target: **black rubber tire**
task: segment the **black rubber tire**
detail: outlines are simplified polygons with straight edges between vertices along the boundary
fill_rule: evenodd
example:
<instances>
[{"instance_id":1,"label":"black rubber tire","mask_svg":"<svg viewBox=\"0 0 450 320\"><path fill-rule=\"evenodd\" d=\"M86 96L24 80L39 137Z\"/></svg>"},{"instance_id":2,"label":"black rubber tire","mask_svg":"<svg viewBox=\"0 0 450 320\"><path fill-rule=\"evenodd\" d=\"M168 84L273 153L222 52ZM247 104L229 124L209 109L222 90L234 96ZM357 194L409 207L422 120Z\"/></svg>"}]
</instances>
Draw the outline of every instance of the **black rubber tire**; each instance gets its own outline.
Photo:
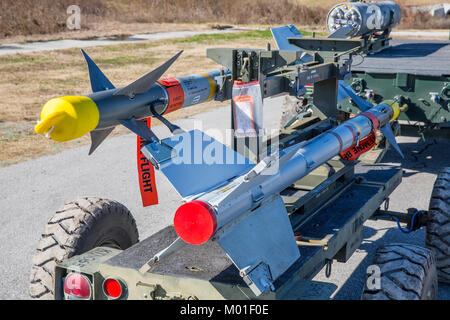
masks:
<instances>
[{"instance_id":1,"label":"black rubber tire","mask_svg":"<svg viewBox=\"0 0 450 320\"><path fill-rule=\"evenodd\" d=\"M447 167L440 170L440 171L435 182L430 201L427 220L426 237L426 247L430 249L434 254L435 256L438 275L438 280L445 283L450 283L450 167Z\"/></svg>"},{"instance_id":2,"label":"black rubber tire","mask_svg":"<svg viewBox=\"0 0 450 320\"><path fill-rule=\"evenodd\" d=\"M437 275L434 257L431 251L425 248L419 246L408 244L388 244L377 249L372 265L377 265L380 269L380 288L368 289L368 281L366 281L361 299L364 300L433 300L437 298Z\"/></svg>"},{"instance_id":3,"label":"black rubber tire","mask_svg":"<svg viewBox=\"0 0 450 320\"><path fill-rule=\"evenodd\" d=\"M123 250L138 242L139 238L135 220L129 210L123 205L115 201L91 197L87 197L68 202L53 215L48 222L40 240L36 251L32 259L32 265L29 292L31 297L35 299L54 299L54 275L56 263L88 251L96 247L103 246L118 248Z\"/></svg>"}]
</instances>

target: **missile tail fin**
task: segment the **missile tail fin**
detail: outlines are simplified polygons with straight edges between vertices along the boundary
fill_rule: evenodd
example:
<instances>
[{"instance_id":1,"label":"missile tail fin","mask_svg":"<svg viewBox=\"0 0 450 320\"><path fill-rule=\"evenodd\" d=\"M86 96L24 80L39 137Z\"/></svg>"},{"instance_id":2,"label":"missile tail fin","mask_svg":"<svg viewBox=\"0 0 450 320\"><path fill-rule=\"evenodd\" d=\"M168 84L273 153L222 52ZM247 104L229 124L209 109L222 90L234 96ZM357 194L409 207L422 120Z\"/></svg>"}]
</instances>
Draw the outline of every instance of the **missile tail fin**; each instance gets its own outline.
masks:
<instances>
[{"instance_id":1,"label":"missile tail fin","mask_svg":"<svg viewBox=\"0 0 450 320\"><path fill-rule=\"evenodd\" d=\"M147 92L153 85L157 80L161 78L161 77L180 55L183 53L183 49L170 59L160 66L127 86L115 92L114 95L124 95L133 98L135 95Z\"/></svg>"},{"instance_id":2,"label":"missile tail fin","mask_svg":"<svg viewBox=\"0 0 450 320\"><path fill-rule=\"evenodd\" d=\"M389 123L380 128L381 133L383 134L386 139L400 155L403 158L405 158L399 146L396 141L395 136Z\"/></svg>"},{"instance_id":3,"label":"missile tail fin","mask_svg":"<svg viewBox=\"0 0 450 320\"><path fill-rule=\"evenodd\" d=\"M310 62L315 59L309 54L302 50L298 47L290 43L289 42L289 38L301 38L302 36L301 32L293 25L288 25L280 27L271 28L271 32L279 50L292 51L297 51L302 52L302 54L299 61L296 62L296 64L300 64Z\"/></svg>"},{"instance_id":4,"label":"missile tail fin","mask_svg":"<svg viewBox=\"0 0 450 320\"><path fill-rule=\"evenodd\" d=\"M86 53L82 48L81 50L88 66L89 73L91 86L93 92L103 91L106 90L115 88L114 86L99 68L95 63Z\"/></svg>"},{"instance_id":5,"label":"missile tail fin","mask_svg":"<svg viewBox=\"0 0 450 320\"><path fill-rule=\"evenodd\" d=\"M202 193L210 191L247 172L254 166L249 160L225 145L199 130L192 130L164 139L159 142L153 142L144 146L141 151L150 161L156 165L169 181L177 192L185 199L194 197Z\"/></svg>"},{"instance_id":6,"label":"missile tail fin","mask_svg":"<svg viewBox=\"0 0 450 320\"><path fill-rule=\"evenodd\" d=\"M345 26L333 32L333 33L328 36L328 38L336 38L345 39L350 38L350 34L354 29L350 26Z\"/></svg>"},{"instance_id":7,"label":"missile tail fin","mask_svg":"<svg viewBox=\"0 0 450 320\"><path fill-rule=\"evenodd\" d=\"M112 128L108 128L100 130L95 130L90 132L91 138L91 146L89 151L89 155L91 155L97 148L105 139L114 129L116 127L110 127Z\"/></svg>"},{"instance_id":8,"label":"missile tail fin","mask_svg":"<svg viewBox=\"0 0 450 320\"><path fill-rule=\"evenodd\" d=\"M273 28L271 28L271 32L274 39L277 45L279 50L297 51L301 50L298 47L293 45L288 42L288 38L291 37L295 37L299 38L303 36L302 35L298 29L293 25L288 25L286 26L279 27Z\"/></svg>"},{"instance_id":9,"label":"missile tail fin","mask_svg":"<svg viewBox=\"0 0 450 320\"><path fill-rule=\"evenodd\" d=\"M362 111L366 111L373 107L373 105L369 102L361 97L359 97L356 93L348 84L341 80L339 81L338 92L338 98L337 100L338 102L348 97L350 97L356 104L358 108Z\"/></svg>"},{"instance_id":10,"label":"missile tail fin","mask_svg":"<svg viewBox=\"0 0 450 320\"><path fill-rule=\"evenodd\" d=\"M123 125L131 131L143 139L149 142L154 141L152 140L157 139L155 135L152 130L148 127L145 121L136 120L134 117L128 120L120 122Z\"/></svg>"},{"instance_id":11,"label":"missile tail fin","mask_svg":"<svg viewBox=\"0 0 450 320\"><path fill-rule=\"evenodd\" d=\"M219 229L217 236L217 241L240 271L241 275L254 293L258 296L262 294L266 294L274 290L273 283L279 277L300 257L300 252L296 243L294 233L283 201L280 196L275 196L265 204L241 219L229 227L224 226L222 233Z\"/></svg>"}]
</instances>

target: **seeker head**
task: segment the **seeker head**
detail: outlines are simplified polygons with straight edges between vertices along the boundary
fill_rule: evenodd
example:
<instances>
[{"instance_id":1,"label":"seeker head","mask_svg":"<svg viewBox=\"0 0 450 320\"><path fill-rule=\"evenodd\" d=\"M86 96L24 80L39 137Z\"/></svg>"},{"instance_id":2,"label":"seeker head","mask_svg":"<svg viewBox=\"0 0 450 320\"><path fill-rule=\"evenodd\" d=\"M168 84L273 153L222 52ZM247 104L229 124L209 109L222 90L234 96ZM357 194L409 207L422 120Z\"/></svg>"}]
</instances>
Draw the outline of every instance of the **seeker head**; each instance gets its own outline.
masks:
<instances>
[{"instance_id":1,"label":"seeker head","mask_svg":"<svg viewBox=\"0 0 450 320\"><path fill-rule=\"evenodd\" d=\"M97 106L91 98L84 96L63 96L65 97L54 98L48 101L44 106L41 112L41 119L35 127L35 132L39 134L48 134L51 139L60 142L72 140L80 137L96 128L99 121L99 112Z\"/></svg>"},{"instance_id":2,"label":"seeker head","mask_svg":"<svg viewBox=\"0 0 450 320\"><path fill-rule=\"evenodd\" d=\"M187 202L179 207L175 214L174 221L174 228L179 237L188 243L195 245L199 245L208 241L214 234L217 228L217 218L213 209L205 202L194 200L195 201Z\"/></svg>"}]
</instances>

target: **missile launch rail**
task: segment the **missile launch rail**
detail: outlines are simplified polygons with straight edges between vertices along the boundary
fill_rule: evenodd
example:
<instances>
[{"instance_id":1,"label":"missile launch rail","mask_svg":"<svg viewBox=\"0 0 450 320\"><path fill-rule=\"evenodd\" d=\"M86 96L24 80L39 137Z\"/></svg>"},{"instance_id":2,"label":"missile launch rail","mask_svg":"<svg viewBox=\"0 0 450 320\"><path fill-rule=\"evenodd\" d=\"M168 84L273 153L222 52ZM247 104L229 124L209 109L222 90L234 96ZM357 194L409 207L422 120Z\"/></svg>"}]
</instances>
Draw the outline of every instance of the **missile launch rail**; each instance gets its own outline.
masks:
<instances>
[{"instance_id":1,"label":"missile launch rail","mask_svg":"<svg viewBox=\"0 0 450 320\"><path fill-rule=\"evenodd\" d=\"M107 299L102 288L103 280L111 277L118 278L127 284L128 291L120 298L129 299L322 299L328 299L336 288L333 284L311 280L323 267L333 261L346 262L359 246L363 238L363 223L373 215L401 181L402 169L394 166L359 164L355 166L346 165L339 161L332 161L292 187L285 190L282 195L288 209L294 230L301 235L298 243L301 256L290 269L274 283L275 291L267 295L256 297L241 277L238 270L215 241L210 241L198 246L186 246L175 253L163 259L153 268L144 274L138 271L151 257L171 244L177 236L172 226L167 227L123 251L112 248L100 247L81 255L69 258L56 266L56 279L63 279L69 270L82 272L93 279L93 299ZM55 299L64 299L62 285L63 281L56 281ZM313 180L324 181L314 187Z\"/></svg>"}]
</instances>

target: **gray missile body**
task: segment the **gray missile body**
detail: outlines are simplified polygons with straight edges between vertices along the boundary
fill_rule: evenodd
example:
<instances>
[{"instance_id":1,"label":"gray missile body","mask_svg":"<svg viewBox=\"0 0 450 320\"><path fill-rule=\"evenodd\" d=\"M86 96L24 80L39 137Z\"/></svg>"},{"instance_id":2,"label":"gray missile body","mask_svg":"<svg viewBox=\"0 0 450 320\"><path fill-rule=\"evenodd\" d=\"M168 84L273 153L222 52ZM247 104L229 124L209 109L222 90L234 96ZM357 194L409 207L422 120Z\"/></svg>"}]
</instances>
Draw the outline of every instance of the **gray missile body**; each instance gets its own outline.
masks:
<instances>
[{"instance_id":1,"label":"gray missile body","mask_svg":"<svg viewBox=\"0 0 450 320\"><path fill-rule=\"evenodd\" d=\"M387 1L379 1L377 2L346 2L335 5L329 12L327 18L327 28L330 33L333 33L342 28L346 28L350 31L347 32L350 37L364 36L373 32L380 32L389 31L394 27L400 23L402 14L400 8L395 2Z\"/></svg>"},{"instance_id":2,"label":"gray missile body","mask_svg":"<svg viewBox=\"0 0 450 320\"><path fill-rule=\"evenodd\" d=\"M171 92L174 87L178 88L179 97L178 105L168 112L205 102L213 98L216 90L214 82L214 78L220 75L220 70L214 70L199 74L191 75L183 77L173 78L179 83L169 87L164 85L164 79L161 80L162 83L156 83L146 92L135 96L131 98L125 95L117 95L121 88L97 92L88 95L95 103L99 109L100 117L99 122L95 130L103 129L120 124L120 122L131 118L142 119L153 115L149 108L149 104L154 104L156 111L160 114L166 114L170 106L170 100L174 98Z\"/></svg>"},{"instance_id":3,"label":"gray missile body","mask_svg":"<svg viewBox=\"0 0 450 320\"><path fill-rule=\"evenodd\" d=\"M177 54L159 67L143 76L134 82L123 88L116 88L86 53L82 51L88 66L91 84L93 93L85 96L69 96L51 99L44 105L41 115L41 121L36 125L35 130L38 134L45 133L56 141L67 141L80 137L90 131L92 143L89 153L90 154L98 147L117 125L122 124L140 136L144 131L136 120L166 114L182 108L202 103L214 98L216 91L215 77L220 76L221 70L210 71L182 77L161 79L161 77L180 55L182 51Z\"/></svg>"},{"instance_id":4,"label":"gray missile body","mask_svg":"<svg viewBox=\"0 0 450 320\"><path fill-rule=\"evenodd\" d=\"M315 169L372 134L375 130L390 127L389 121L394 118L394 106L382 104L372 108L311 140L291 146L266 158L256 165L233 156L234 151L214 139L194 130L161 141L173 149L169 157L161 158L153 142L143 147L142 152L153 162L157 162L159 168L180 194L187 202L178 208L174 217L174 227L180 238L193 245L200 245L210 240L218 242L238 268L254 293L258 295L273 290L272 282L284 273L300 256L291 225L283 202L278 194L283 190ZM202 159L206 150L215 149L223 158L212 163L205 158L203 163L195 162L194 158ZM189 144L189 156L182 162L177 157L186 152L186 148L177 148L176 140L180 145ZM238 160L232 163L227 163L227 159ZM196 150L202 154L195 154Z\"/></svg>"}]
</instances>

